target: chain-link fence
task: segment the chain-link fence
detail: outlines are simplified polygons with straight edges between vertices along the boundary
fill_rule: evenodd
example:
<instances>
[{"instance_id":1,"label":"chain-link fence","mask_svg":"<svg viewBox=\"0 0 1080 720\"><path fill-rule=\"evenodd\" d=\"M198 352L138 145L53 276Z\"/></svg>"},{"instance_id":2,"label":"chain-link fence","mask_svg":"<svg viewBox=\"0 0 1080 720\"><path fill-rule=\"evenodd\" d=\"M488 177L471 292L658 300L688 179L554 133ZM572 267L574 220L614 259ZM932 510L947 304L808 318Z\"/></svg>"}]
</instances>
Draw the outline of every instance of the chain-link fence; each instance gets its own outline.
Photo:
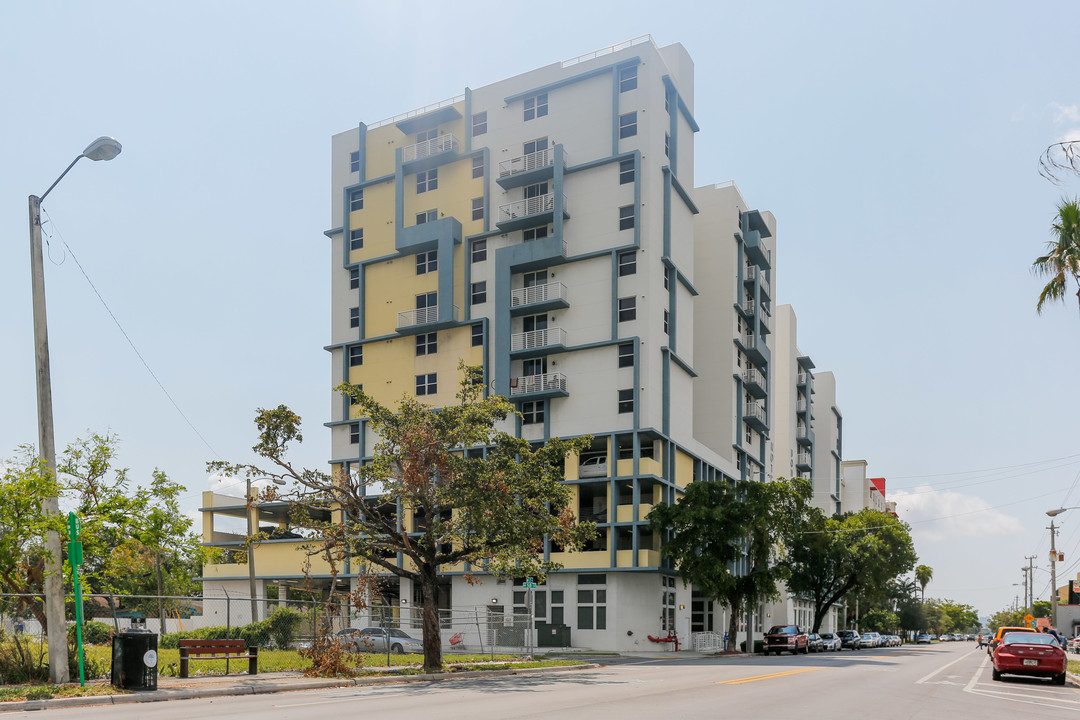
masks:
<instances>
[{"instance_id":1,"label":"chain-link fence","mask_svg":"<svg viewBox=\"0 0 1080 720\"><path fill-rule=\"evenodd\" d=\"M250 645L266 649L295 649L307 646L318 633L325 633L352 650L378 652L423 652L423 609L419 607L376 605L358 609L349 605L346 599L334 602L240 597L227 594L217 597L108 595L84 594L84 640L89 643L107 642L112 633L131 627L145 628L160 636L159 648L177 647L180 639L242 638ZM528 654L536 648L538 638L543 643L546 629L536 628L527 614L504 612L501 607L478 606L473 608L439 609L440 643L444 653L494 654ZM0 631L42 638L43 601L41 596L0 594ZM68 620L75 618L73 596L66 597Z\"/></svg>"}]
</instances>

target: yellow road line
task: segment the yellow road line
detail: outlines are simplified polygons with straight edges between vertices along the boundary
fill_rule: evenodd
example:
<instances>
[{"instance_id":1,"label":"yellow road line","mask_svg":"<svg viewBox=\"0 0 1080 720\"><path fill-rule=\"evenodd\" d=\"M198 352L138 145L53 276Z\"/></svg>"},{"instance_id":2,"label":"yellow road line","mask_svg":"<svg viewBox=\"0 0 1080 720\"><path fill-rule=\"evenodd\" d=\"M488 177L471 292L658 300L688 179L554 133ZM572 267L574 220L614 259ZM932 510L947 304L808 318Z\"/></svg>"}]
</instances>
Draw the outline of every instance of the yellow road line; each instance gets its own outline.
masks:
<instances>
[{"instance_id":1,"label":"yellow road line","mask_svg":"<svg viewBox=\"0 0 1080 720\"><path fill-rule=\"evenodd\" d=\"M729 684L734 685L776 678L822 669L821 667L808 667L791 670L755 676L725 681L717 681L713 684Z\"/></svg>"}]
</instances>

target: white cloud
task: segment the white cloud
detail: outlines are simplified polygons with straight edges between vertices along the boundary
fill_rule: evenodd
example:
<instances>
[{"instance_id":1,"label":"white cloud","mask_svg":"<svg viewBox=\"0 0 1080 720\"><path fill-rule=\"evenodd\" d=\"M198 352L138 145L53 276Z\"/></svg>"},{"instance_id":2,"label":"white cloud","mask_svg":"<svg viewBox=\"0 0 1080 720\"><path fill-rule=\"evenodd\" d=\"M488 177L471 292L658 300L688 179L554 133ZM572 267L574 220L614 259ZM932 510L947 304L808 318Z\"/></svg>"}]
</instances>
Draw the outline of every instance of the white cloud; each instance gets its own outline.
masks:
<instances>
[{"instance_id":1,"label":"white cloud","mask_svg":"<svg viewBox=\"0 0 1080 720\"><path fill-rule=\"evenodd\" d=\"M1080 106L1076 105L1065 106L1055 102L1051 102L1050 107L1053 113L1053 121L1055 125L1080 123Z\"/></svg>"},{"instance_id":2,"label":"white cloud","mask_svg":"<svg viewBox=\"0 0 1080 720\"><path fill-rule=\"evenodd\" d=\"M892 493L890 499L896 501L898 514L901 520L911 524L912 534L932 543L952 538L1004 535L1018 535L1023 533L1023 527L1020 521L1015 517L994 509L983 498L952 491L934 491L931 486L924 484L910 491L899 491Z\"/></svg>"}]
</instances>

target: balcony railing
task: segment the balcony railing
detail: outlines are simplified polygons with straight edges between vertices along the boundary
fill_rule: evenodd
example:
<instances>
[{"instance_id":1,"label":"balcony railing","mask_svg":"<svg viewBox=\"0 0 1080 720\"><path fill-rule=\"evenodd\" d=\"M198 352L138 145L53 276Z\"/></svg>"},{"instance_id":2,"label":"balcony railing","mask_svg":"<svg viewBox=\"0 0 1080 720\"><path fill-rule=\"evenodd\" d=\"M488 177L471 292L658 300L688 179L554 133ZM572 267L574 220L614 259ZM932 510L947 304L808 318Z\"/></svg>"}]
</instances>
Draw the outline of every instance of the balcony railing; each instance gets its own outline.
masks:
<instances>
[{"instance_id":1,"label":"balcony railing","mask_svg":"<svg viewBox=\"0 0 1080 720\"><path fill-rule=\"evenodd\" d=\"M404 147L402 151L402 162L409 162L425 158L429 156L449 151L457 152L459 143L454 134L446 133L422 142Z\"/></svg>"},{"instance_id":2,"label":"balcony railing","mask_svg":"<svg viewBox=\"0 0 1080 720\"><path fill-rule=\"evenodd\" d=\"M557 327L511 334L511 348L512 352L557 345L565 345L565 331Z\"/></svg>"},{"instance_id":3,"label":"balcony railing","mask_svg":"<svg viewBox=\"0 0 1080 720\"><path fill-rule=\"evenodd\" d=\"M807 452L799 452L797 456L797 464L801 466L812 466L811 454Z\"/></svg>"},{"instance_id":4,"label":"balcony railing","mask_svg":"<svg viewBox=\"0 0 1080 720\"><path fill-rule=\"evenodd\" d=\"M799 423L796 430L796 438L808 438L808 429L805 424Z\"/></svg>"},{"instance_id":5,"label":"balcony railing","mask_svg":"<svg viewBox=\"0 0 1080 720\"><path fill-rule=\"evenodd\" d=\"M797 401L797 412L805 412L808 408L808 402L803 397Z\"/></svg>"},{"instance_id":6,"label":"balcony railing","mask_svg":"<svg viewBox=\"0 0 1080 720\"><path fill-rule=\"evenodd\" d=\"M741 306L744 313L748 315L753 315L755 311L755 303L753 299L747 299L743 301L742 306Z\"/></svg>"},{"instance_id":7,"label":"balcony railing","mask_svg":"<svg viewBox=\"0 0 1080 720\"><path fill-rule=\"evenodd\" d=\"M759 386L763 388L765 387L765 377L760 371L755 368L745 368L743 372L742 376L745 383Z\"/></svg>"},{"instance_id":8,"label":"balcony railing","mask_svg":"<svg viewBox=\"0 0 1080 720\"><path fill-rule=\"evenodd\" d=\"M566 376L560 373L547 373L543 374L517 377L511 379L510 396L535 393L566 391Z\"/></svg>"},{"instance_id":9,"label":"balcony railing","mask_svg":"<svg viewBox=\"0 0 1080 720\"><path fill-rule=\"evenodd\" d=\"M805 385L807 380L807 376L804 371L800 371L797 375L797 385Z\"/></svg>"},{"instance_id":10,"label":"balcony railing","mask_svg":"<svg viewBox=\"0 0 1080 720\"><path fill-rule=\"evenodd\" d=\"M430 307L398 312L397 328L401 328L420 325L432 324L438 322L438 307ZM454 305L452 308L452 321L459 321L460 310L459 306Z\"/></svg>"},{"instance_id":11,"label":"balcony railing","mask_svg":"<svg viewBox=\"0 0 1080 720\"><path fill-rule=\"evenodd\" d=\"M751 419L756 420L763 424L766 422L766 414L764 408L757 402L747 404L743 411L744 419Z\"/></svg>"},{"instance_id":12,"label":"balcony railing","mask_svg":"<svg viewBox=\"0 0 1080 720\"><path fill-rule=\"evenodd\" d=\"M499 207L499 223L507 222L516 218L529 216L554 211L554 202L555 196L552 192L547 194L528 198L516 202L503 205ZM566 208L565 197L564 198L564 209Z\"/></svg>"},{"instance_id":13,"label":"balcony railing","mask_svg":"<svg viewBox=\"0 0 1080 720\"><path fill-rule=\"evenodd\" d=\"M567 300L567 288L562 282L551 282L546 284L522 288L512 291L511 300L511 306L529 305L559 300Z\"/></svg>"},{"instance_id":14,"label":"balcony railing","mask_svg":"<svg viewBox=\"0 0 1080 720\"><path fill-rule=\"evenodd\" d=\"M757 280L766 295L771 297L770 290L770 286L767 278L763 270L754 265L747 264L745 268L744 278L746 282Z\"/></svg>"},{"instance_id":15,"label":"balcony railing","mask_svg":"<svg viewBox=\"0 0 1080 720\"><path fill-rule=\"evenodd\" d=\"M519 173L535 170L553 165L554 161L554 148L550 148L499 162L499 177L505 177Z\"/></svg>"}]
</instances>

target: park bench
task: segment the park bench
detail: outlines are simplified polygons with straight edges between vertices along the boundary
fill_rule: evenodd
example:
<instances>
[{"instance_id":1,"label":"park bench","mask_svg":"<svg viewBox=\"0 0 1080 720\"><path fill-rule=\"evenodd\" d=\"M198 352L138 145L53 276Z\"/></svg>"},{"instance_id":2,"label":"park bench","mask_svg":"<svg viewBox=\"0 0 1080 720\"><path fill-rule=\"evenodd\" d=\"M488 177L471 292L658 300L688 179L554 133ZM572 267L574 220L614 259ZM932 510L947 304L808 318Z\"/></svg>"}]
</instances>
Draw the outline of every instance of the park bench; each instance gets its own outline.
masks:
<instances>
[{"instance_id":1,"label":"park bench","mask_svg":"<svg viewBox=\"0 0 1080 720\"><path fill-rule=\"evenodd\" d=\"M242 639L215 639L211 640L181 639L179 643L179 651L180 659L179 678L187 678L189 674L189 659L194 658L199 659L226 660L226 673L228 673L228 661L233 660L248 659L248 674L253 675L258 673L258 647L247 647Z\"/></svg>"}]
</instances>

